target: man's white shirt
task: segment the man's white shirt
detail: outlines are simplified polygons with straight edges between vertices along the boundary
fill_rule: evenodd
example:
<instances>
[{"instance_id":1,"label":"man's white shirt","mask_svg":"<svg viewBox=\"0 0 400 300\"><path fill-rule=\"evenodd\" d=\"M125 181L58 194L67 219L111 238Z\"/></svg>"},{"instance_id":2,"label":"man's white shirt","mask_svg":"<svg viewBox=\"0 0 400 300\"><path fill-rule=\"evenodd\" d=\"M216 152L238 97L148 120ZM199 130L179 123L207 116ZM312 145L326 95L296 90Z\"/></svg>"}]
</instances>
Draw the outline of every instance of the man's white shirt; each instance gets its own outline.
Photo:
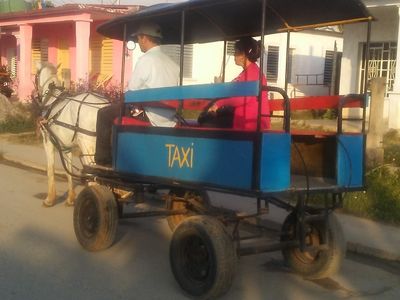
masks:
<instances>
[{"instance_id":1,"label":"man's white shirt","mask_svg":"<svg viewBox=\"0 0 400 300\"><path fill-rule=\"evenodd\" d=\"M130 90L135 90L151 88L157 88L173 86L177 86L179 83L179 67L165 54L161 51L160 46L155 46L144 53L138 60L133 71L131 80L129 81L128 88ZM171 109L155 107L144 107L145 110L150 122L153 126L168 127L174 127L176 123L175 118L175 110Z\"/></svg>"}]
</instances>

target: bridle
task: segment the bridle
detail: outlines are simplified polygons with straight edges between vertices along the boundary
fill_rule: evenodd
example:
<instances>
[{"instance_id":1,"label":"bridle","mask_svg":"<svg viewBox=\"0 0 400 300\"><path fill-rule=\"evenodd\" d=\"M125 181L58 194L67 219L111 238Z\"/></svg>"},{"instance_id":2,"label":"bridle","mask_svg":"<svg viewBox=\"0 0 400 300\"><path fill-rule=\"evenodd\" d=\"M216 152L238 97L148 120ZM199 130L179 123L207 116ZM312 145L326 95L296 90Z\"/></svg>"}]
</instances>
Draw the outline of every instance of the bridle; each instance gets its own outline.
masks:
<instances>
[{"instance_id":1,"label":"bridle","mask_svg":"<svg viewBox=\"0 0 400 300\"><path fill-rule=\"evenodd\" d=\"M34 85L35 89L37 92L36 98L39 105L42 109L48 106L48 102L50 99L52 95L51 91L55 88L61 91L63 91L63 87L57 87L56 84L58 81L57 74L51 74L45 81L42 85L41 85L39 81L41 73L44 69L48 67L49 66L42 66L38 71L35 76ZM45 94L43 94L43 90L45 86L46 86L50 87L46 90ZM52 87L53 84L53 89Z\"/></svg>"}]
</instances>

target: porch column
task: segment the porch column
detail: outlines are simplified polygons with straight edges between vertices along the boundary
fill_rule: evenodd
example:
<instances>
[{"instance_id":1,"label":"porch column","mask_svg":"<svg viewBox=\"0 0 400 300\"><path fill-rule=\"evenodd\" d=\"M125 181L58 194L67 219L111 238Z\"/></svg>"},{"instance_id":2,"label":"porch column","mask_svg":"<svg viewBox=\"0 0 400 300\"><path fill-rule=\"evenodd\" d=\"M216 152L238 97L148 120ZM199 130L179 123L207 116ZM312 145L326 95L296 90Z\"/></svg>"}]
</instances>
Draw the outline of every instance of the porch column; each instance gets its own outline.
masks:
<instances>
[{"instance_id":1,"label":"porch column","mask_svg":"<svg viewBox=\"0 0 400 300\"><path fill-rule=\"evenodd\" d=\"M85 84L89 83L88 82L89 70L89 49L90 27L90 21L75 21L76 35L76 59L75 63L76 69L76 76L75 81L81 81Z\"/></svg>"},{"instance_id":2,"label":"porch column","mask_svg":"<svg viewBox=\"0 0 400 300\"><path fill-rule=\"evenodd\" d=\"M28 24L24 24L19 26L19 38L17 38L17 44L19 61L18 68L18 78L19 82L18 87L18 96L21 101L25 101L29 100L31 93L34 88L32 77L32 63L31 59L32 45L32 26Z\"/></svg>"},{"instance_id":3,"label":"porch column","mask_svg":"<svg viewBox=\"0 0 400 300\"><path fill-rule=\"evenodd\" d=\"M389 118L388 122L389 128L400 129L400 6L397 6L398 16L398 27L397 44L396 63L395 78L393 88L393 92L389 94Z\"/></svg>"}]
</instances>

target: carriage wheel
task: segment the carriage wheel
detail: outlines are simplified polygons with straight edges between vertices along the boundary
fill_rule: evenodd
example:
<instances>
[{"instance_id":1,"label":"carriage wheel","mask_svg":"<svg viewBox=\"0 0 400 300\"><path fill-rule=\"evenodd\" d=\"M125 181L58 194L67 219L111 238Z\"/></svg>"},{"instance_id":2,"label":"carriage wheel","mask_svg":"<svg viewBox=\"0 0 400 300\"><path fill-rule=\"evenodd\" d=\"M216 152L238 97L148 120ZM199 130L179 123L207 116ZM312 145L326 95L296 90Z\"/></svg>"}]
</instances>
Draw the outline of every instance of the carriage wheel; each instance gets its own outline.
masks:
<instances>
[{"instance_id":1,"label":"carriage wheel","mask_svg":"<svg viewBox=\"0 0 400 300\"><path fill-rule=\"evenodd\" d=\"M227 292L232 284L235 272L237 260L236 253L232 240L225 228L217 219L207 216L192 216L181 222L173 234L170 246L170 264L175 278L183 290L193 297L200 297L203 299L213 299Z\"/></svg>"},{"instance_id":2,"label":"carriage wheel","mask_svg":"<svg viewBox=\"0 0 400 300\"><path fill-rule=\"evenodd\" d=\"M335 215L331 213L328 217L328 220L325 224L324 220L311 221L306 224L306 248L303 253L298 247L287 248L282 250L283 255L287 264L295 272L309 279L319 279L328 277L338 271L345 255L345 241L341 227ZM292 211L286 218L282 227L282 232L281 241L286 241L298 239L296 230L297 218L296 211ZM324 248L317 249L321 244L326 244Z\"/></svg>"},{"instance_id":3,"label":"carriage wheel","mask_svg":"<svg viewBox=\"0 0 400 300\"><path fill-rule=\"evenodd\" d=\"M181 189L174 189L170 190L169 194L166 200L166 208L169 210L173 210L188 209L188 213L185 214L173 215L167 217L167 221L171 231L174 231L179 224L188 217L196 214L196 211L201 210L205 211L210 205L210 201L207 192L203 191L188 191ZM190 208L187 201L176 201L176 197L188 199L189 198L195 200L196 208Z\"/></svg>"},{"instance_id":4,"label":"carriage wheel","mask_svg":"<svg viewBox=\"0 0 400 300\"><path fill-rule=\"evenodd\" d=\"M74 210L74 230L77 238L82 247L89 251L96 251L105 249L111 246L115 238L117 228L118 216L118 210L115 198L112 192L106 187L98 185L93 185L85 188L81 191L77 199Z\"/></svg>"}]
</instances>

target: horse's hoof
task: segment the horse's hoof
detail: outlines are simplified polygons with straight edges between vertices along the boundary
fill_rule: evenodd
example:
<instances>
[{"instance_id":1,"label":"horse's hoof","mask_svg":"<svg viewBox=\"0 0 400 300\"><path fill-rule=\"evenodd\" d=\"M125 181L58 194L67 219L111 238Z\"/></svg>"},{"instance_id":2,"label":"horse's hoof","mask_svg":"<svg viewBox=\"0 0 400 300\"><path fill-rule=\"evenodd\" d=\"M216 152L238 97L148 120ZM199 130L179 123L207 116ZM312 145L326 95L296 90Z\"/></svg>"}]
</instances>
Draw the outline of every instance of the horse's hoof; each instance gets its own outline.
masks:
<instances>
[{"instance_id":1,"label":"horse's hoof","mask_svg":"<svg viewBox=\"0 0 400 300\"><path fill-rule=\"evenodd\" d=\"M42 207L49 208L53 206L55 205L51 203L48 203L45 201L42 202Z\"/></svg>"},{"instance_id":2,"label":"horse's hoof","mask_svg":"<svg viewBox=\"0 0 400 300\"><path fill-rule=\"evenodd\" d=\"M65 206L67 207L71 207L74 206L74 202L65 202Z\"/></svg>"}]
</instances>

